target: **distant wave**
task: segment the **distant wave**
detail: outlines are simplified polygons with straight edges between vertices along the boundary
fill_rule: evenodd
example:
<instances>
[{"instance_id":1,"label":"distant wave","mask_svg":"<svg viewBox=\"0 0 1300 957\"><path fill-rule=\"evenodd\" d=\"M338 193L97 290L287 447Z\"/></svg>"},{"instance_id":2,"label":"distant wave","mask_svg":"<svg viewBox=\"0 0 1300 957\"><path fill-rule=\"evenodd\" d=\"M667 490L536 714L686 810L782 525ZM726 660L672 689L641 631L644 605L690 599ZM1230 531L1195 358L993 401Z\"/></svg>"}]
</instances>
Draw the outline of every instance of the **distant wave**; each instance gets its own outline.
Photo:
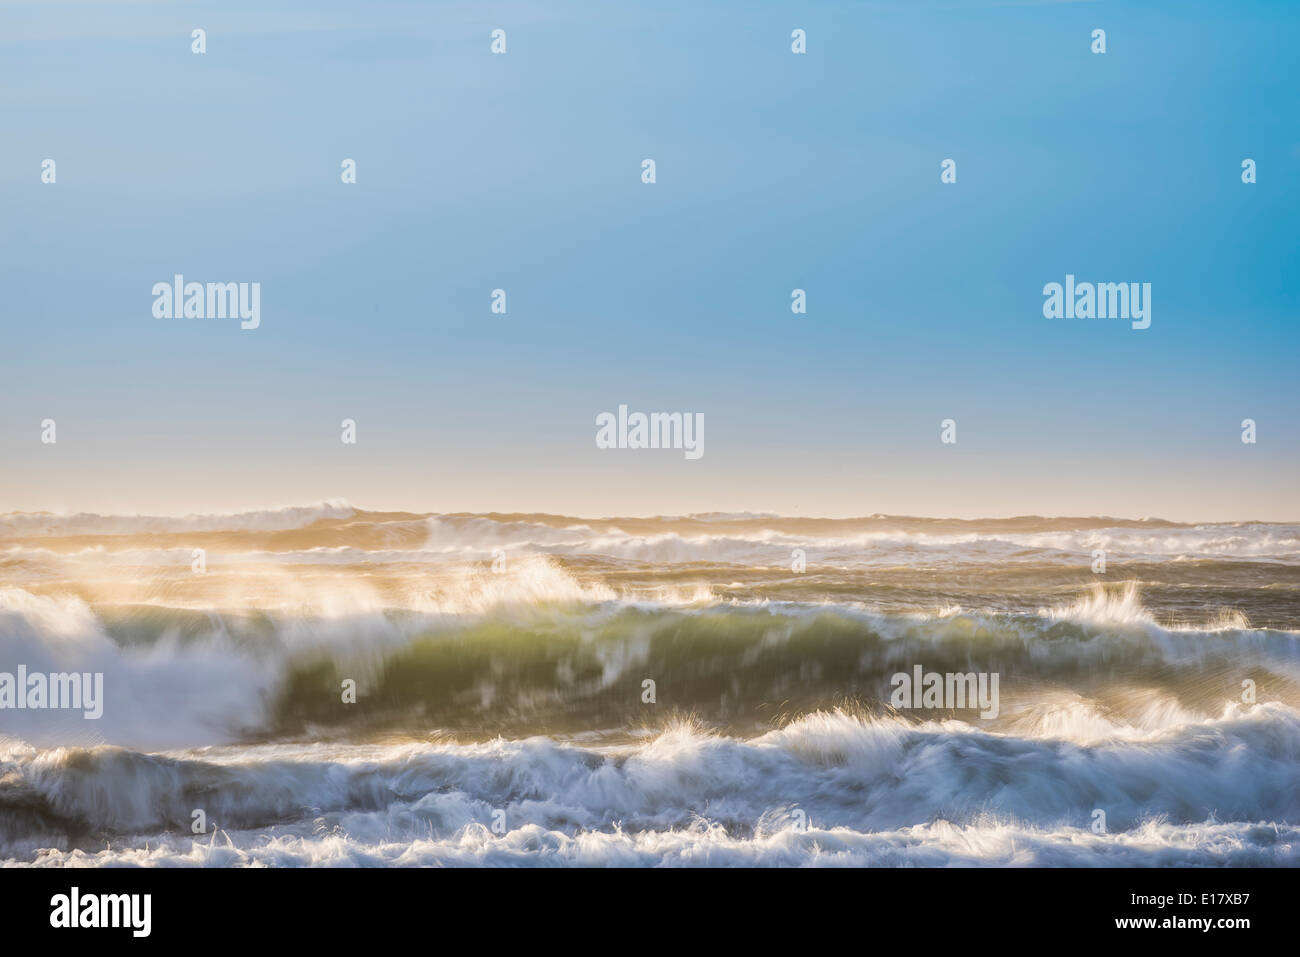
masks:
<instances>
[{"instance_id":1,"label":"distant wave","mask_svg":"<svg viewBox=\"0 0 1300 957\"><path fill-rule=\"evenodd\" d=\"M803 548L812 560L852 565L885 565L924 562L1078 562L1100 549L1119 559L1150 561L1204 559L1300 563L1300 525L1257 523L1178 524L1156 520L1027 517L1015 519L957 520L878 516L856 519L815 519L739 514L647 518L586 519L541 515L379 513L356 510L342 501L319 505L226 515L194 515L181 517L24 514L0 515L0 555L23 556L102 551L214 548L232 556L251 553L310 562L372 556L379 561L482 557L495 549L659 563L722 562L770 567L788 564L792 549Z\"/></svg>"},{"instance_id":2,"label":"distant wave","mask_svg":"<svg viewBox=\"0 0 1300 957\"><path fill-rule=\"evenodd\" d=\"M104 536L146 534L161 532L270 531L304 527L321 520L347 518L356 514L354 509L341 499L314 506L292 507L225 514L211 514L176 516L104 515L92 513L59 514L46 512L14 512L0 514L0 538L30 536Z\"/></svg>"}]
</instances>

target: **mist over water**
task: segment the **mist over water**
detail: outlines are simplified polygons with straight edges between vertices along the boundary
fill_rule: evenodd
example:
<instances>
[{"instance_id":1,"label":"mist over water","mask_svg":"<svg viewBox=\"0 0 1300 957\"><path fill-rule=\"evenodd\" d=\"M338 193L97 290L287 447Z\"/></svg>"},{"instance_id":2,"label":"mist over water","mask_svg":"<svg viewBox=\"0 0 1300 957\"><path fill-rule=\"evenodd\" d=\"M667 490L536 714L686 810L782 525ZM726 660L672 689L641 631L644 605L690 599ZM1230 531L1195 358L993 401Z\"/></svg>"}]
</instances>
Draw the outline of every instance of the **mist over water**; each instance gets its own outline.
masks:
<instances>
[{"instance_id":1,"label":"mist over water","mask_svg":"<svg viewBox=\"0 0 1300 957\"><path fill-rule=\"evenodd\" d=\"M819 519L746 514L594 519L547 515L378 513L336 503L225 516L0 515L0 672L103 672L105 702L99 721L73 711L0 709L0 859L12 863L318 864L1293 864L1300 851L1300 526L1269 523L1208 524L1040 517L968 521L883 516ZM995 718L971 708L898 709L891 702L891 677L920 665L926 672L998 674L1000 699ZM190 833L196 808L211 822L204 835ZM344 681L356 682L356 703L342 702Z\"/></svg>"}]
</instances>

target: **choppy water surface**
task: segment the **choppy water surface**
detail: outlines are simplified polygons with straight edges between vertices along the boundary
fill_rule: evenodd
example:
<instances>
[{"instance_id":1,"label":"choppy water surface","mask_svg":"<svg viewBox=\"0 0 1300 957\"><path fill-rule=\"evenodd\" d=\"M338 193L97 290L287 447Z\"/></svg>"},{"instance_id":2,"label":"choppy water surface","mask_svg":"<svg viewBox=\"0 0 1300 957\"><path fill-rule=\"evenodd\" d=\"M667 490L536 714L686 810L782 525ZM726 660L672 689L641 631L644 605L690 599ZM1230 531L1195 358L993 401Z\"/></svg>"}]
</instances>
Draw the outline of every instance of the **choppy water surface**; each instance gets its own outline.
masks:
<instances>
[{"instance_id":1,"label":"choppy water surface","mask_svg":"<svg viewBox=\"0 0 1300 957\"><path fill-rule=\"evenodd\" d=\"M597 520L545 515L371 513L334 503L240 515L187 517L0 515L0 673L103 673L103 717L87 721L78 710L0 709L0 859L10 863L720 865L733 864L1295 864L1300 861L1300 526L1031 517L969 522L882 516L841 520L729 515ZM894 674L922 671L998 675L997 717L969 708L898 709L891 704ZM210 822L204 835L190 832L196 809Z\"/></svg>"}]
</instances>

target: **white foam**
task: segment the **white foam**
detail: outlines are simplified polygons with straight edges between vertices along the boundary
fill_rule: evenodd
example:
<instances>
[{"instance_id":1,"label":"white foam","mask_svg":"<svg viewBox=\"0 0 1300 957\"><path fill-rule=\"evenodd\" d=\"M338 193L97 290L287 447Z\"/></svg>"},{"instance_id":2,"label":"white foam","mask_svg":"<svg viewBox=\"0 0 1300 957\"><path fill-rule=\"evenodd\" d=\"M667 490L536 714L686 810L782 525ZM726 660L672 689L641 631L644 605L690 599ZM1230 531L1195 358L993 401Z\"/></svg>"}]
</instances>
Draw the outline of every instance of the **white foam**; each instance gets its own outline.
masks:
<instances>
[{"instance_id":1,"label":"white foam","mask_svg":"<svg viewBox=\"0 0 1300 957\"><path fill-rule=\"evenodd\" d=\"M87 753L10 751L0 776L20 780L61 816L117 832L112 849L89 855L41 844L39 834L0 850L0 855L41 863L290 864L350 863L553 864L1114 864L1297 863L1300 792L1277 776L1300 755L1300 713L1280 706L1263 707L1188 726L1145 742L1111 742L1091 747L994 735L949 723L916 727L897 721L869 721L836 712L813 715L753 740L737 740L679 724L641 744L596 751L539 738L468 745L273 747L155 756L105 749ZM223 834L195 840L187 833L191 808L201 805ZM1089 828L1095 808L1106 810L1108 835L1093 834ZM505 835L489 830L496 811L504 813Z\"/></svg>"}]
</instances>

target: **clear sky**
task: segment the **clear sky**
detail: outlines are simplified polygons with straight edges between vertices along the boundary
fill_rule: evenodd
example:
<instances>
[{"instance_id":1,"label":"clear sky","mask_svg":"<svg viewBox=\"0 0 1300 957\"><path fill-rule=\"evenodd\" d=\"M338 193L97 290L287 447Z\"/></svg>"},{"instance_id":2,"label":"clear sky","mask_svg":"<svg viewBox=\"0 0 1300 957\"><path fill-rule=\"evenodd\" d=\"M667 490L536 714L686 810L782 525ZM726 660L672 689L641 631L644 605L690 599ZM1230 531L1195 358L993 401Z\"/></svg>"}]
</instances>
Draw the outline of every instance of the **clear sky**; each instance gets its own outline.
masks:
<instances>
[{"instance_id":1,"label":"clear sky","mask_svg":"<svg viewBox=\"0 0 1300 957\"><path fill-rule=\"evenodd\" d=\"M366 508L631 514L749 510L804 514L1104 514L1182 519L1300 519L1300 294L1295 283L1300 225L1300 5L1276 3L261 3L0 3L0 508L164 512L275 506L340 497ZM1139 332L1124 321L1044 319L1042 287L1070 273L1082 280L1151 282L1152 326ZM151 287L179 272L189 280L261 282L261 328L242 331L234 320L155 319ZM618 408L703 413L706 454L597 449L595 416ZM507 315L489 312L492 289L507 290ZM792 289L807 290L808 314L790 313ZM940 443L942 419L957 420L957 444ZM342 419L357 420L358 443L340 442ZM807 54L790 52L792 29L807 30ZM1257 420L1258 443L1241 443L1242 419ZM943 159L957 161L957 184L939 182ZM339 181L344 158L357 160L357 184ZM1241 183L1242 159L1256 160L1258 183ZM193 28L207 30L207 53L191 53ZM56 420L57 444L40 443L44 418ZM506 30L507 54L489 52L495 28ZM657 183L641 183L642 159L656 160ZM1090 52L1093 29L1106 30L1107 53ZM40 182L44 159L57 161L57 183Z\"/></svg>"}]
</instances>

